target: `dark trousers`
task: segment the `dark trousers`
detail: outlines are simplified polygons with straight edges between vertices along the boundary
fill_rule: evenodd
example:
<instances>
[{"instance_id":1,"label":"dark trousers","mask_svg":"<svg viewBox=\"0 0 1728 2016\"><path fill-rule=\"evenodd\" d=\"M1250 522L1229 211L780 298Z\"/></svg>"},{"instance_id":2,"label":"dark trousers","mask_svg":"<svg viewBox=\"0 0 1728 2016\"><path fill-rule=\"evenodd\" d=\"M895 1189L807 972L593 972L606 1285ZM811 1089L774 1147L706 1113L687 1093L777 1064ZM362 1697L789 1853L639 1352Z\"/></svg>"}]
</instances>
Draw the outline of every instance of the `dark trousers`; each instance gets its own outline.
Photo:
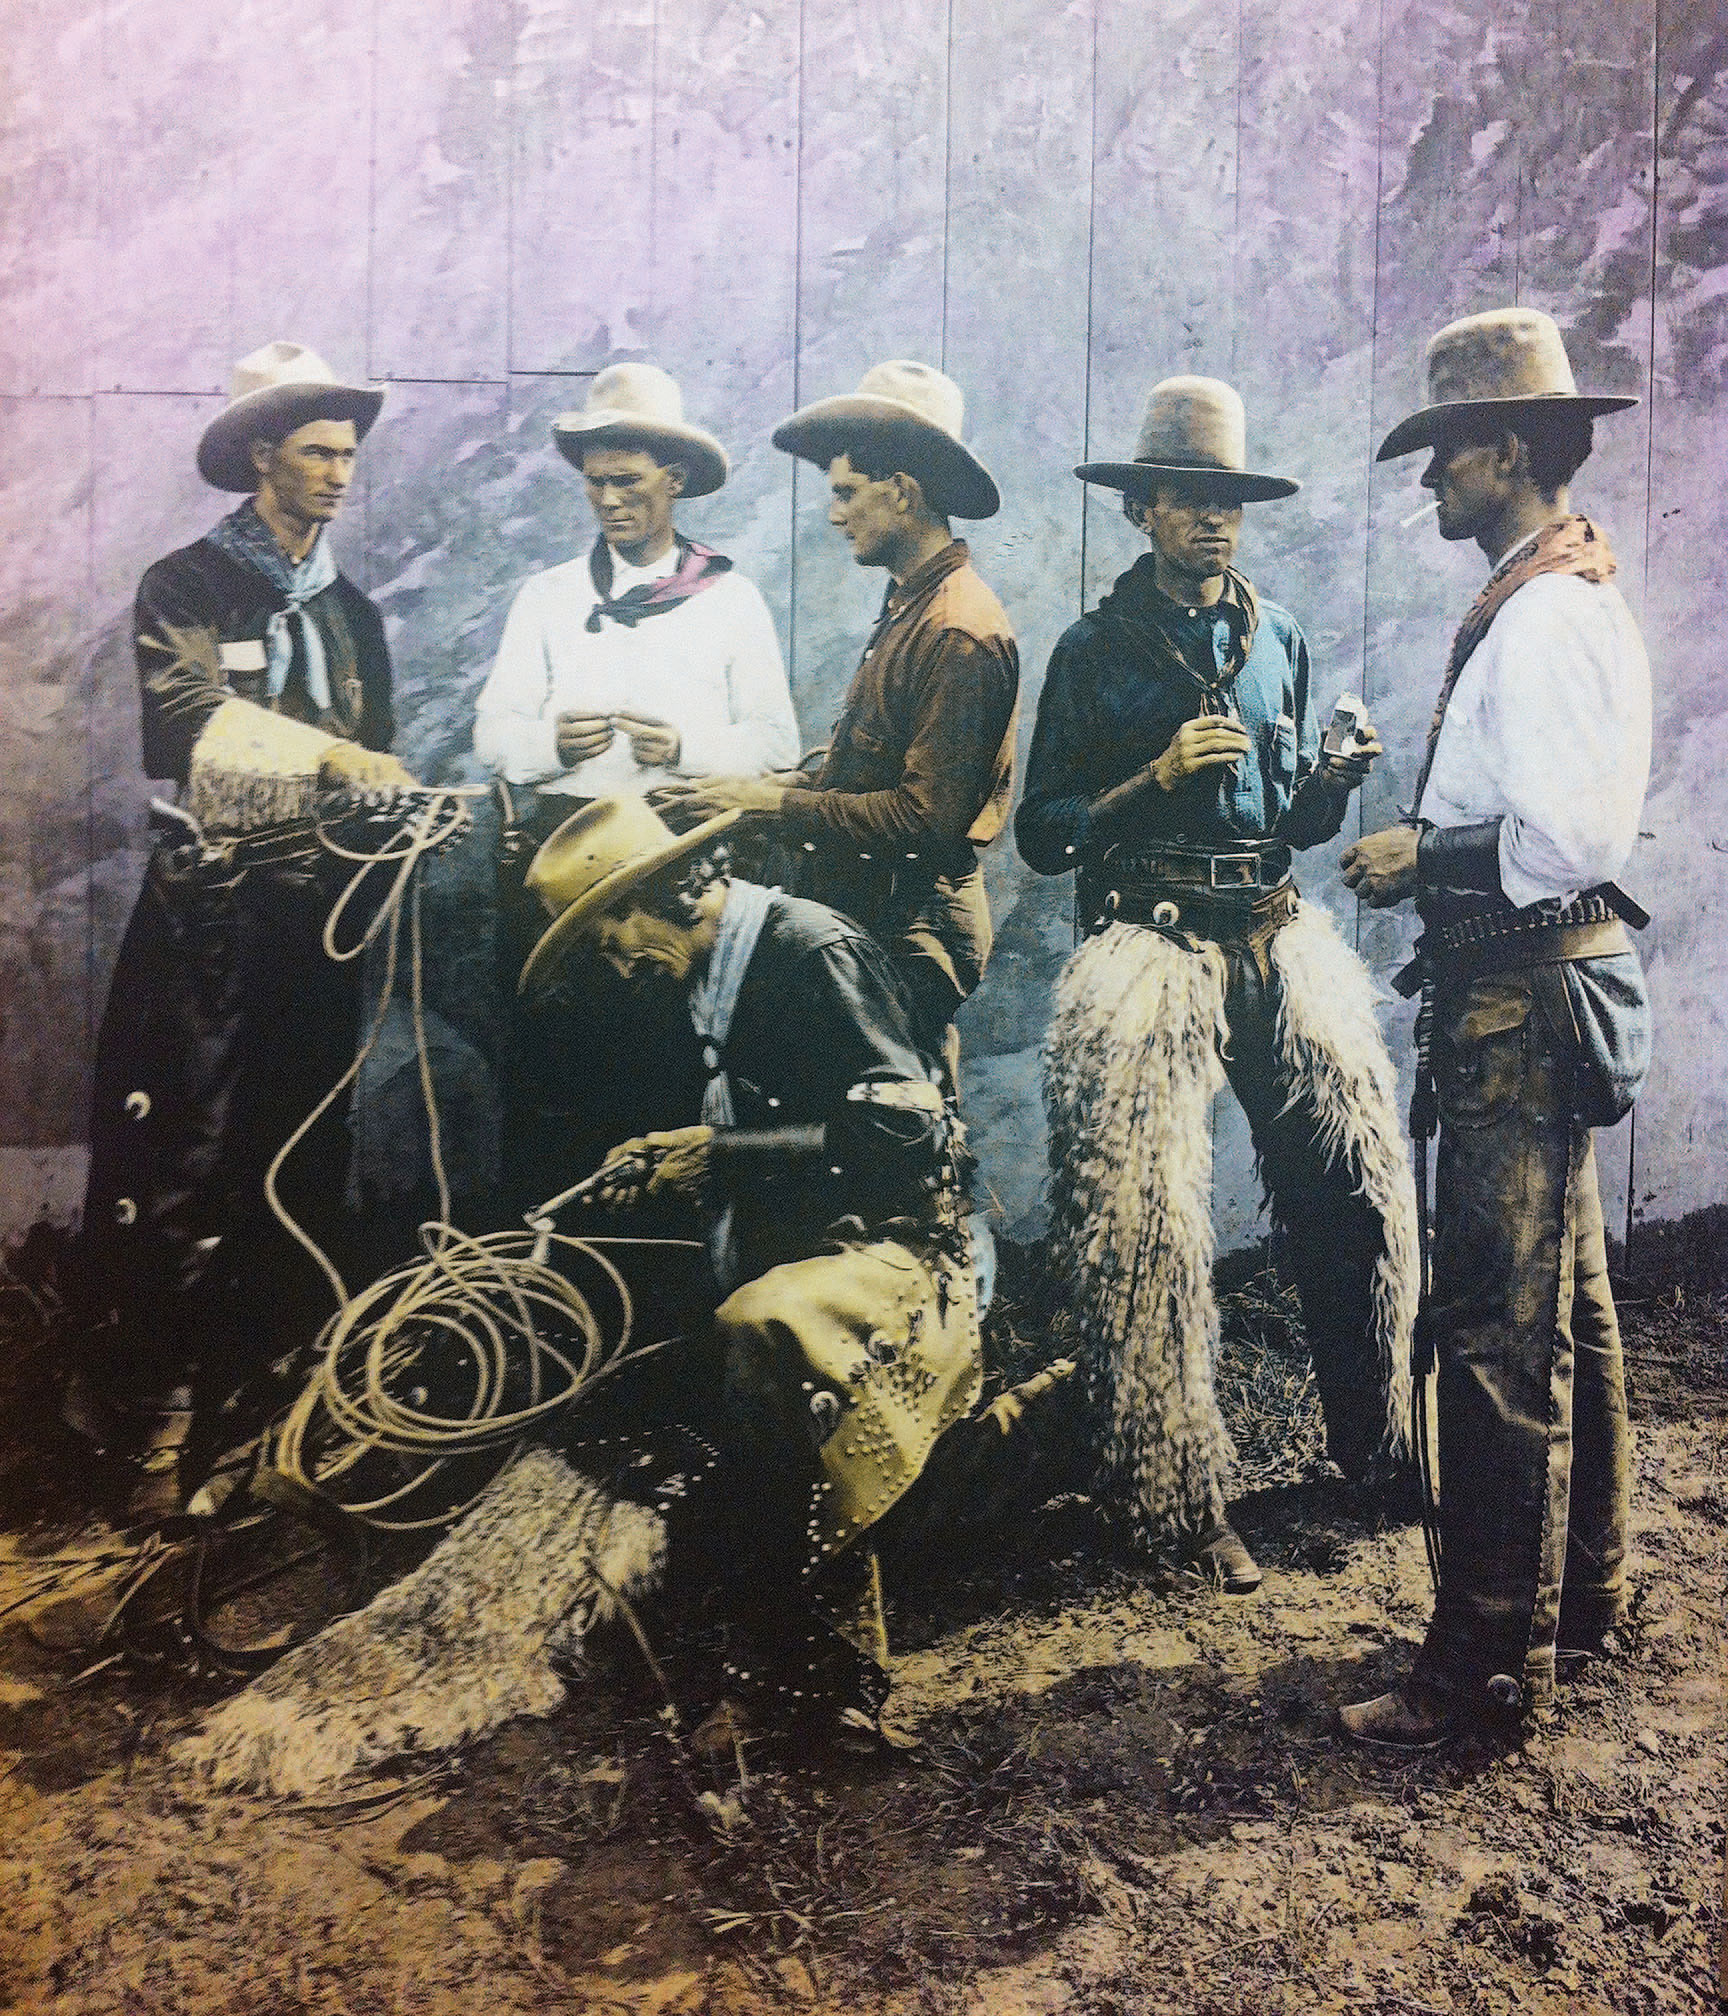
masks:
<instances>
[{"instance_id":1,"label":"dark trousers","mask_svg":"<svg viewBox=\"0 0 1728 2016\"><path fill-rule=\"evenodd\" d=\"M1574 1042L1550 1027L1526 974L1482 977L1441 993L1435 1004L1433 1063L1442 1124L1438 1155L1432 1320L1437 1344L1443 1564L1440 1594L1417 1671L1435 1683L1472 1690L1497 1673L1514 1677L1537 1706L1553 1693L1556 1642L1582 1640L1619 1621L1625 1609L1631 1451L1619 1333L1610 1288L1591 1136L1574 1115Z\"/></svg>"},{"instance_id":2,"label":"dark trousers","mask_svg":"<svg viewBox=\"0 0 1728 2016\"><path fill-rule=\"evenodd\" d=\"M330 961L320 942L333 885L312 866L257 867L240 874L159 845L121 948L97 1044L88 1182L77 1287L90 1328L84 1370L100 1391L126 1403L150 1401L191 1380L207 1400L222 1398L286 1346L308 1341L333 1306L325 1279L267 1209L263 1183L275 1154L354 1061L358 1034L361 965ZM282 1201L352 1282L364 1259L363 1227L346 1208L348 1095L344 1092L295 1151L278 1179Z\"/></svg>"},{"instance_id":3,"label":"dark trousers","mask_svg":"<svg viewBox=\"0 0 1728 2016\"><path fill-rule=\"evenodd\" d=\"M1349 1478L1366 1477L1387 1431L1380 1349L1373 1316L1372 1281L1386 1241L1380 1217L1358 1191L1359 1175L1346 1158L1330 1156L1318 1139L1315 1115L1279 1052L1276 1036L1279 996L1277 976L1264 977L1251 953L1224 946L1229 968L1225 1007L1229 1038L1222 1057L1227 1077L1246 1114L1275 1222L1285 1230L1325 1420L1328 1453Z\"/></svg>"}]
</instances>

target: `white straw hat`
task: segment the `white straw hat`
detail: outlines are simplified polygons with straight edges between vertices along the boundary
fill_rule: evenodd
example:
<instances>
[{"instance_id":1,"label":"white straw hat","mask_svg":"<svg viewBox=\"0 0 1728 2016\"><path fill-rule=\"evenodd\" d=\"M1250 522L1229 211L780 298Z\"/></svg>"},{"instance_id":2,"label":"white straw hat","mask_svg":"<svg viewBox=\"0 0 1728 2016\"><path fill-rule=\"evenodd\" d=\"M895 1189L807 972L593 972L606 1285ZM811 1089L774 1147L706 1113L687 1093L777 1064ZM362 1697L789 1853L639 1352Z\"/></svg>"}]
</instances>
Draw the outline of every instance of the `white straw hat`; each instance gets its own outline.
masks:
<instances>
[{"instance_id":1,"label":"white straw hat","mask_svg":"<svg viewBox=\"0 0 1728 2016\"><path fill-rule=\"evenodd\" d=\"M965 405L959 385L935 368L909 360L892 360L869 368L855 393L819 400L798 410L773 431L773 445L825 469L834 458L857 448L887 459L920 484L933 511L974 520L992 517L1000 507L1000 494L987 469L960 440Z\"/></svg>"},{"instance_id":2,"label":"white straw hat","mask_svg":"<svg viewBox=\"0 0 1728 2016\"><path fill-rule=\"evenodd\" d=\"M719 490L727 479L730 461L715 436L685 421L680 386L667 372L649 363L627 362L607 367L596 375L583 408L561 414L553 424L553 439L563 456L580 470L585 452L596 447L638 448L680 463L686 470L684 497L700 497Z\"/></svg>"},{"instance_id":3,"label":"white straw hat","mask_svg":"<svg viewBox=\"0 0 1728 2016\"><path fill-rule=\"evenodd\" d=\"M348 419L354 423L357 439L364 439L378 415L386 392L382 386L361 386L339 382L321 356L299 343L278 339L249 354L234 367L229 390L229 404L206 426L197 451L198 472L215 488L251 493L260 481L250 458L249 443L258 436L290 431L315 419Z\"/></svg>"}]
</instances>

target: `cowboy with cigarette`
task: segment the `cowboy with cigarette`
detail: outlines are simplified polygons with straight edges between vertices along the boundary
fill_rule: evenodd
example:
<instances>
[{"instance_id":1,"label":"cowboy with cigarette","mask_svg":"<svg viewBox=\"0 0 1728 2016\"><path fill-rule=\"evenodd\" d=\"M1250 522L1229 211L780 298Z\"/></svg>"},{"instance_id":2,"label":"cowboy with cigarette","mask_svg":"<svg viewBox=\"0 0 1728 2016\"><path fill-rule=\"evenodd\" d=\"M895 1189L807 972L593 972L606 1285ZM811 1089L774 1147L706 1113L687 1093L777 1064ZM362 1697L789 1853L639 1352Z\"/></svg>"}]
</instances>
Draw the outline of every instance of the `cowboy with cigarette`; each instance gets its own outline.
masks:
<instances>
[{"instance_id":1,"label":"cowboy with cigarette","mask_svg":"<svg viewBox=\"0 0 1728 2016\"><path fill-rule=\"evenodd\" d=\"M513 600L493 668L479 695L474 748L503 786L508 808L500 869L500 980L508 995L537 927L537 906L522 896L521 879L535 848L581 805L600 797L654 797L663 787L709 773L754 774L796 764L800 740L773 623L759 590L725 555L680 533L675 519L683 504L718 493L729 476L729 459L715 436L685 419L679 385L655 365L624 362L596 375L583 408L560 415L551 430L558 452L581 473L598 531L590 550L526 579ZM505 1147L511 1185L525 1199L544 1195L566 1172L573 1124L597 1150L640 1091L631 1057L598 1049L621 1004L601 972L579 976L570 1012L517 1013L508 1034L505 1067ZM636 1055L669 1049L651 1029L635 1047Z\"/></svg>"},{"instance_id":2,"label":"cowboy with cigarette","mask_svg":"<svg viewBox=\"0 0 1728 2016\"><path fill-rule=\"evenodd\" d=\"M415 782L393 755L392 667L379 610L338 568L327 539L384 396L382 388L345 383L310 349L278 340L237 364L228 403L203 431L196 461L205 481L244 500L204 536L147 569L133 613L145 773L178 786L180 809L158 808L158 837L120 953L98 1041L82 1252L83 1290L98 1324L86 1364L67 1392L67 1418L105 1442L130 1443L145 1464L132 1507L138 1517L177 1512L194 1404L218 1399L274 1348L256 1313L259 1281L293 1279L294 1250L267 1214L262 1186L273 1155L354 1060L359 1014L360 964L332 962L321 943L331 893L302 848L249 851L246 836L309 827L325 794L389 795ZM340 1238L348 1155L342 1101L305 1141L283 1179L290 1208L322 1243Z\"/></svg>"},{"instance_id":3,"label":"cowboy with cigarette","mask_svg":"<svg viewBox=\"0 0 1728 2016\"><path fill-rule=\"evenodd\" d=\"M680 1355L673 1367L682 1419L718 1424L742 1531L730 1563L764 1660L735 1657L731 1691L779 1693L781 1706L822 1705L837 1685L855 1684L872 1710L885 1693L886 1639L870 1530L918 1477L938 1436L973 1405L982 1375L979 1323L955 1132L891 963L863 930L827 907L732 877L720 840L739 820L733 811L675 835L640 797L597 800L572 816L536 854L526 885L552 919L520 976L525 993L544 990L579 946L604 961L638 998L670 998L700 1046L706 1077L698 1118L615 1145L587 1194L616 1212L653 1201L678 1207L701 1226L711 1273L711 1355ZM836 1635L853 1647L851 1682L836 1655ZM625 1409L632 1432L654 1411L633 1401ZM800 1590L816 1605L813 1623L794 1599Z\"/></svg>"},{"instance_id":4,"label":"cowboy with cigarette","mask_svg":"<svg viewBox=\"0 0 1728 2016\"><path fill-rule=\"evenodd\" d=\"M799 887L857 920L890 953L910 993L920 1040L943 1058L951 1087L959 1064L954 1016L982 978L993 937L979 854L1006 824L1011 796L1018 676L1016 641L997 599L972 568L967 546L950 532L951 518L990 518L1001 501L994 480L961 439L963 396L954 382L926 365L898 360L872 367L854 394L820 400L790 416L773 434L774 445L825 470L831 494L829 519L861 565L888 573L887 596L814 777L713 778L667 800L669 816L680 822L738 809L766 823L804 859Z\"/></svg>"},{"instance_id":5,"label":"cowboy with cigarette","mask_svg":"<svg viewBox=\"0 0 1728 2016\"><path fill-rule=\"evenodd\" d=\"M1416 1133L1439 1127L1434 1254L1423 1332L1437 1354L1441 1470L1439 1587L1433 1619L1410 1676L1398 1690L1341 1711L1351 1736L1404 1747L1425 1747L1461 1725L1540 1712L1553 1700L1557 1656L1607 1650L1626 1611L1630 1452L1620 1340L1608 1276L1591 1132L1629 1109L1649 1060L1651 1022L1643 975L1621 919L1648 921L1613 883L1635 841L1651 753L1649 664L1602 529L1570 508L1568 484L1591 450L1593 417L1637 404L1632 397L1578 392L1557 324L1536 310L1507 308L1446 326L1427 346L1428 403L1387 436L1381 461L1425 449L1442 538L1475 541L1493 570L1452 644L1406 824L1361 838L1343 854L1344 879L1374 908L1413 900L1425 928L1408 982L1423 989Z\"/></svg>"},{"instance_id":6,"label":"cowboy with cigarette","mask_svg":"<svg viewBox=\"0 0 1728 2016\"><path fill-rule=\"evenodd\" d=\"M1293 495L1294 480L1248 470L1242 400L1216 379L1176 376L1152 387L1131 461L1085 463L1076 475L1123 492L1123 510L1150 548L1056 644L1041 696L1015 836L1024 859L1041 874L1074 873L1081 944L1062 974L1046 1050L1054 1246L1087 1338L1106 1457L1143 1541L1176 1544L1225 1591L1251 1591L1261 1573L1226 1516L1221 1484L1232 1453L1213 1390L1219 1320L1212 1289L1210 1103L1226 1078L1245 1111L1276 1221L1287 1231L1333 1458L1352 1480L1395 1481L1407 1446L1417 1246L1410 1178L1369 977L1321 907L1301 901L1290 873L1291 852L1330 839L1381 744L1364 719L1337 752L1322 749L1307 646L1297 623L1232 565L1245 505Z\"/></svg>"}]
</instances>

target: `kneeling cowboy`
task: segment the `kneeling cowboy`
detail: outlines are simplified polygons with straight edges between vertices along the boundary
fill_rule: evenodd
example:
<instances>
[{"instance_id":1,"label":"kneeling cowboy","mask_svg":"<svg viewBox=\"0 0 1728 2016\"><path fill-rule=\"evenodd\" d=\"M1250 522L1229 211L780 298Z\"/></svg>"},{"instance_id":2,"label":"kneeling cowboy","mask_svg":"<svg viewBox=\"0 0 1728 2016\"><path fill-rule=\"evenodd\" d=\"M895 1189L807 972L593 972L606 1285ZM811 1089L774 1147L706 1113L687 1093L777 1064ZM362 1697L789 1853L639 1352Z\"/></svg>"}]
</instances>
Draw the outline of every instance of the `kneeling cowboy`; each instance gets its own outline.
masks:
<instances>
[{"instance_id":1,"label":"kneeling cowboy","mask_svg":"<svg viewBox=\"0 0 1728 2016\"><path fill-rule=\"evenodd\" d=\"M798 1706L832 1691L835 1630L866 1657L853 1679L871 1709L885 1696L886 1644L870 1530L917 1479L938 1437L973 1406L982 1380L981 1340L956 1126L942 1101L935 1062L915 1045L904 993L882 949L852 922L824 906L731 878L716 844L739 818L730 813L676 836L641 799L599 800L573 815L537 853L527 883L554 917L520 977L525 993L544 986L583 939L623 980L682 996L709 1074L698 1123L620 1143L584 1192L616 1210L649 1199L682 1200L701 1216L713 1276L712 1361L678 1364L674 1405L715 1428L730 1472L733 1550L764 1659L733 1662L740 1685L765 1681Z\"/></svg>"},{"instance_id":2,"label":"kneeling cowboy","mask_svg":"<svg viewBox=\"0 0 1728 2016\"><path fill-rule=\"evenodd\" d=\"M1046 1049L1054 1244L1084 1327L1106 1458L1142 1540L1174 1540L1226 1591L1252 1590L1261 1574L1225 1516L1220 1479L1233 1454L1212 1389L1219 1321L1211 1284L1209 1103L1226 1076L1243 1106L1277 1221L1286 1228L1326 1420L1328 1451L1351 1479L1394 1479L1409 1441L1409 1340L1416 1300L1415 1219L1392 1070L1376 1020L1371 981L1321 908L1301 901L1290 875L1290 851L1331 838L1381 743L1363 721L1349 750L1322 751L1305 640L1295 621L1231 565L1245 504L1292 495L1295 481L1246 470L1244 407L1225 383L1180 376L1152 388L1132 461L1085 464L1075 474L1124 492L1124 512L1151 548L1055 646L1042 694L1015 836L1025 860L1043 874L1076 871L1080 947L1063 972Z\"/></svg>"}]
</instances>

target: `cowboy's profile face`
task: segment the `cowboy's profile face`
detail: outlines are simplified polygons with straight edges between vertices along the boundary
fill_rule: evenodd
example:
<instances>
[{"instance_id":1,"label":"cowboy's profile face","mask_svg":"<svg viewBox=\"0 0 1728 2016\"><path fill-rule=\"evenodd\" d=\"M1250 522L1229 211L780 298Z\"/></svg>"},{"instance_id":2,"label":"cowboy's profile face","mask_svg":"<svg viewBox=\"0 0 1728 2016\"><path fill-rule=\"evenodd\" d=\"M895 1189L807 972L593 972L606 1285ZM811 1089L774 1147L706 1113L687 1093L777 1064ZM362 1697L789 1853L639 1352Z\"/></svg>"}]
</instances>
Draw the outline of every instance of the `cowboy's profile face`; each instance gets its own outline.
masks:
<instances>
[{"instance_id":1,"label":"cowboy's profile face","mask_svg":"<svg viewBox=\"0 0 1728 2016\"><path fill-rule=\"evenodd\" d=\"M1513 437L1503 435L1492 441L1472 440L1467 433L1443 430L1437 432L1430 461L1421 478L1422 486L1434 492L1438 503L1438 531L1448 541L1470 540L1504 508L1508 494L1508 446Z\"/></svg>"},{"instance_id":2,"label":"cowboy's profile face","mask_svg":"<svg viewBox=\"0 0 1728 2016\"><path fill-rule=\"evenodd\" d=\"M259 440L251 443L251 458L259 476L259 494L268 492L278 511L291 522L310 527L327 523L338 513L354 474L357 440L355 425L350 419L318 419L300 426L278 443Z\"/></svg>"},{"instance_id":3,"label":"cowboy's profile face","mask_svg":"<svg viewBox=\"0 0 1728 2016\"><path fill-rule=\"evenodd\" d=\"M584 452L582 471L589 501L608 544L628 559L641 549L663 549L673 536L673 506L684 487L684 471L676 465L661 465L647 450L599 447Z\"/></svg>"},{"instance_id":4,"label":"cowboy's profile face","mask_svg":"<svg viewBox=\"0 0 1728 2016\"><path fill-rule=\"evenodd\" d=\"M848 456L842 453L830 462L828 472L831 494L828 519L849 545L859 566L887 566L895 555L907 528L907 505L901 488L893 476L877 480L854 468Z\"/></svg>"},{"instance_id":5,"label":"cowboy's profile face","mask_svg":"<svg viewBox=\"0 0 1728 2016\"><path fill-rule=\"evenodd\" d=\"M1138 503L1134 518L1175 573L1198 584L1222 576L1233 561L1242 525L1243 507L1199 484L1161 477L1155 489Z\"/></svg>"},{"instance_id":6,"label":"cowboy's profile face","mask_svg":"<svg viewBox=\"0 0 1728 2016\"><path fill-rule=\"evenodd\" d=\"M628 983L663 982L683 989L691 979L697 960L698 934L693 926L684 926L626 901L601 914L589 931L599 956Z\"/></svg>"}]
</instances>

